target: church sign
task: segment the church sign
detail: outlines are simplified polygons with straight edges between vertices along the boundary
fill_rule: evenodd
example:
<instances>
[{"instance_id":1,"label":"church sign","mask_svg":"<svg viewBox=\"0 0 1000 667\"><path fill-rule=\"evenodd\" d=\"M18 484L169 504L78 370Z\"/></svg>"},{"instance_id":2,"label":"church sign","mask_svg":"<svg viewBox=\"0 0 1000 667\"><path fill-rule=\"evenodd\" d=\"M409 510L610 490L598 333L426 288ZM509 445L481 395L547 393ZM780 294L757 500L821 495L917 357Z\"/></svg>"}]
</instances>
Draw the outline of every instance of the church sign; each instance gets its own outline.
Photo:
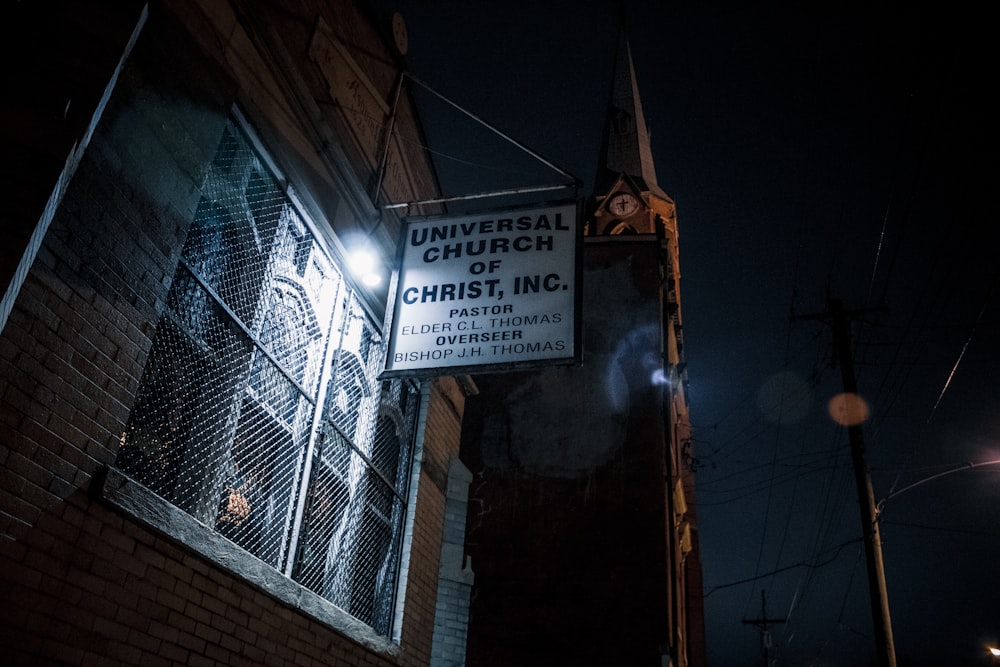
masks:
<instances>
[{"instance_id":1,"label":"church sign","mask_svg":"<svg viewBox=\"0 0 1000 667\"><path fill-rule=\"evenodd\" d=\"M579 309L582 235L576 202L561 203L466 215L409 220L404 223L384 377L423 376L529 368L546 364L578 362Z\"/></svg>"}]
</instances>

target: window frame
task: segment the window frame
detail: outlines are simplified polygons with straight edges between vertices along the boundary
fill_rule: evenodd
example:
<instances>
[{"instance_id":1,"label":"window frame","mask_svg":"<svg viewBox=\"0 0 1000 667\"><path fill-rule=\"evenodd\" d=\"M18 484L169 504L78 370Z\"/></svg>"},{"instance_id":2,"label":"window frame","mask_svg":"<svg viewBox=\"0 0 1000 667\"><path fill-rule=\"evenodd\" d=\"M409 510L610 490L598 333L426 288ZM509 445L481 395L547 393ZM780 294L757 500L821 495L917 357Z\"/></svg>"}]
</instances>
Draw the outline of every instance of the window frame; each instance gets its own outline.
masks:
<instances>
[{"instance_id":1,"label":"window frame","mask_svg":"<svg viewBox=\"0 0 1000 667\"><path fill-rule=\"evenodd\" d=\"M396 473L405 477L393 493L400 500L403 514L396 533L395 582L387 634L382 634L361 620L292 578L297 562L297 543L306 519L303 506L313 483L312 470L316 433L309 434L305 455L308 462L296 480L299 490L297 518L290 526L292 533L281 568L266 563L226 537L215 527L207 525L186 510L158 495L117 467L112 465L103 470L94 487L99 498L152 529L183 544L229 572L263 589L273 596L349 636L375 651L391 656L398 656L411 543L427 406L427 388L412 380L402 380L416 404L408 448L408 467ZM347 263L332 230L321 231L244 115L234 106L229 121L240 130L298 216L340 275L337 299L342 300L350 312L355 301L380 339L381 355L385 354L387 333L384 318L378 318L364 290L354 282L346 270ZM315 401L311 428L315 430L325 420L326 386L337 372L330 361L336 354L324 353L318 381L321 387L310 399ZM261 343L263 332L244 331L252 340L250 360L262 354L275 363L274 357ZM352 448L350 455L361 454L365 464L364 475L384 476L371 457ZM212 289L182 257L178 262L202 288ZM381 424L384 414L376 405L371 438ZM384 382L375 377L369 388L380 397ZM209 299L225 309L225 300L214 293ZM365 499L360 510L367 516L371 508ZM340 350L340 342L328 342L330 350ZM297 387L302 387L278 365L282 373ZM242 319L230 311L229 315L238 325ZM334 325L330 335L345 332ZM403 454L398 450L395 454L397 461ZM348 439L356 449L354 438ZM169 305L163 314L168 317Z\"/></svg>"}]
</instances>

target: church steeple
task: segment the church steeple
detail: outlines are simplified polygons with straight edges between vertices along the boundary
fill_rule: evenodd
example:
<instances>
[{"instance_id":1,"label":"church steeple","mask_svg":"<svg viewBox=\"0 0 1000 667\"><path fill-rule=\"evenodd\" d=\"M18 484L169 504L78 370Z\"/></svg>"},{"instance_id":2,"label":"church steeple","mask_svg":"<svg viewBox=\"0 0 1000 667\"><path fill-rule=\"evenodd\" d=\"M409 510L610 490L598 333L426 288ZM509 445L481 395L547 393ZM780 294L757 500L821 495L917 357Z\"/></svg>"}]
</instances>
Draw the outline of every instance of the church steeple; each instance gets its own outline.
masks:
<instances>
[{"instance_id":1,"label":"church steeple","mask_svg":"<svg viewBox=\"0 0 1000 667\"><path fill-rule=\"evenodd\" d=\"M638 187L664 197L666 196L657 183L651 148L650 137L643 113L629 43L623 26L620 32L611 91L607 112L604 140L595 186L595 192L601 192L612 184L621 173L631 177Z\"/></svg>"},{"instance_id":2,"label":"church steeple","mask_svg":"<svg viewBox=\"0 0 1000 667\"><path fill-rule=\"evenodd\" d=\"M601 153L594 183L594 198L589 209L587 234L594 235L656 232L657 222L673 218L673 202L657 182L648 128L644 117L629 43L623 20L618 43Z\"/></svg>"},{"instance_id":3,"label":"church steeple","mask_svg":"<svg viewBox=\"0 0 1000 667\"><path fill-rule=\"evenodd\" d=\"M671 636L678 640L664 652L677 657L677 664L704 665L704 615L694 491L694 467L690 465L692 435L687 397L688 385L684 348L680 284L679 231L675 204L656 181L650 138L639 96L632 56L623 22L616 56L604 136L594 188L586 210L584 229L585 284L592 295L590 303L600 314L591 316L591 326L600 332L590 340L604 341L613 336L608 322L636 317L659 318L654 347L663 359L660 399L668 403L669 425L662 444L667 476L666 513L673 518L668 529L671 576L676 583L669 594ZM651 305L656 304L641 316L636 304ZM652 335L653 327L642 327ZM650 296L645 303L639 294Z\"/></svg>"}]
</instances>

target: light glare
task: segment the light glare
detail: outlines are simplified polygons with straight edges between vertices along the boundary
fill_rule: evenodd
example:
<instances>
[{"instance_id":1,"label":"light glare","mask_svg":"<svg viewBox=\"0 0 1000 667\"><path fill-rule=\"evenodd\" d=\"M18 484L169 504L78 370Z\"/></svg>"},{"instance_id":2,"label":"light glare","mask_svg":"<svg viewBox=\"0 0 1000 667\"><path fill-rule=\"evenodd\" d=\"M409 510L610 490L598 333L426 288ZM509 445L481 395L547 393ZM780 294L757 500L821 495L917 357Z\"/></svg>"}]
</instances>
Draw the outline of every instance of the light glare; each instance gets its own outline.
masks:
<instances>
[{"instance_id":1,"label":"light glare","mask_svg":"<svg viewBox=\"0 0 1000 667\"><path fill-rule=\"evenodd\" d=\"M360 276L365 276L373 271L375 266L375 260L372 254L367 251L355 251L351 257L351 267L353 272Z\"/></svg>"},{"instance_id":2,"label":"light glare","mask_svg":"<svg viewBox=\"0 0 1000 667\"><path fill-rule=\"evenodd\" d=\"M351 253L350 262L350 266L353 273L360 278L365 285L371 287L377 286L381 281L381 277L377 271L377 262L374 254L366 250L357 250Z\"/></svg>"}]
</instances>

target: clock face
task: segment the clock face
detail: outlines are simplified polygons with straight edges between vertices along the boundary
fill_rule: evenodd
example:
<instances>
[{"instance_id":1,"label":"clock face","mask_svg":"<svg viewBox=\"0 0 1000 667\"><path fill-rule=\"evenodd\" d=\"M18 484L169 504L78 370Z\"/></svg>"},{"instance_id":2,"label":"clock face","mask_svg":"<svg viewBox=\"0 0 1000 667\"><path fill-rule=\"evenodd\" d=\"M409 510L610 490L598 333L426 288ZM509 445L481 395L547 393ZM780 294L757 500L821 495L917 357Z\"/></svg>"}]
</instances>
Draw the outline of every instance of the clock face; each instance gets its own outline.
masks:
<instances>
[{"instance_id":1,"label":"clock face","mask_svg":"<svg viewBox=\"0 0 1000 667\"><path fill-rule=\"evenodd\" d=\"M619 193L612 196L608 202L607 209L610 213L619 217L625 217L630 215L638 209L639 205L639 201L636 197L629 193Z\"/></svg>"}]
</instances>

